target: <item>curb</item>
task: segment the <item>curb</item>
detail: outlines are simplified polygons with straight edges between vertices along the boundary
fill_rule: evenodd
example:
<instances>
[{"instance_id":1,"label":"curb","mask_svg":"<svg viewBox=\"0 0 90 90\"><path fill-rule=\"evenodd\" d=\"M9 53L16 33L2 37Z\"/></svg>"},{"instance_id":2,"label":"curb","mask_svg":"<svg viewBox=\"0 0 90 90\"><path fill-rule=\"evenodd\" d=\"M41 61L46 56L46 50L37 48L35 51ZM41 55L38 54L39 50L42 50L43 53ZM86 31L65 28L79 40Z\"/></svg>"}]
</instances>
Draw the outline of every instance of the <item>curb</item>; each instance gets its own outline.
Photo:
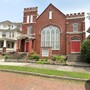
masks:
<instances>
[{"instance_id":1,"label":"curb","mask_svg":"<svg viewBox=\"0 0 90 90\"><path fill-rule=\"evenodd\" d=\"M0 72L7 72L20 74L29 75L39 76L49 78L57 79L70 80L84 82L86 82L88 79L73 78L64 76L60 76L50 75L43 74L30 72L20 71L14 70L4 69L0 69Z\"/></svg>"}]
</instances>

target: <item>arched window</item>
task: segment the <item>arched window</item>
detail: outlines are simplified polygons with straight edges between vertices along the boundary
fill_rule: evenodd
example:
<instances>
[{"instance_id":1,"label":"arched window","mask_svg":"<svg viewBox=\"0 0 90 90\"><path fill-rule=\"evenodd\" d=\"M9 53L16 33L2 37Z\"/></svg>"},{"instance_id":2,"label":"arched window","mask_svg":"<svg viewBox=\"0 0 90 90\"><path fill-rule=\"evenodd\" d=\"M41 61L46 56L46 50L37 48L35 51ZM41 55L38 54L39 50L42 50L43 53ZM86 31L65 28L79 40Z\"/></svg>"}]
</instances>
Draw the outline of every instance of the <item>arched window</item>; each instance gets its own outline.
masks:
<instances>
[{"instance_id":1,"label":"arched window","mask_svg":"<svg viewBox=\"0 0 90 90\"><path fill-rule=\"evenodd\" d=\"M33 23L33 15L28 15L27 18L27 23Z\"/></svg>"},{"instance_id":2,"label":"arched window","mask_svg":"<svg viewBox=\"0 0 90 90\"><path fill-rule=\"evenodd\" d=\"M72 40L80 40L80 38L76 36L75 36L70 39Z\"/></svg>"},{"instance_id":3,"label":"arched window","mask_svg":"<svg viewBox=\"0 0 90 90\"><path fill-rule=\"evenodd\" d=\"M52 15L53 13L51 9L49 12L49 19L52 19Z\"/></svg>"},{"instance_id":4,"label":"arched window","mask_svg":"<svg viewBox=\"0 0 90 90\"><path fill-rule=\"evenodd\" d=\"M27 23L29 23L29 14L27 17Z\"/></svg>"},{"instance_id":5,"label":"arched window","mask_svg":"<svg viewBox=\"0 0 90 90\"><path fill-rule=\"evenodd\" d=\"M78 32L78 23L73 23L73 32Z\"/></svg>"},{"instance_id":6,"label":"arched window","mask_svg":"<svg viewBox=\"0 0 90 90\"><path fill-rule=\"evenodd\" d=\"M44 28L41 33L41 47L52 47L52 50L60 50L60 32L59 28L51 25L49 26Z\"/></svg>"}]
</instances>

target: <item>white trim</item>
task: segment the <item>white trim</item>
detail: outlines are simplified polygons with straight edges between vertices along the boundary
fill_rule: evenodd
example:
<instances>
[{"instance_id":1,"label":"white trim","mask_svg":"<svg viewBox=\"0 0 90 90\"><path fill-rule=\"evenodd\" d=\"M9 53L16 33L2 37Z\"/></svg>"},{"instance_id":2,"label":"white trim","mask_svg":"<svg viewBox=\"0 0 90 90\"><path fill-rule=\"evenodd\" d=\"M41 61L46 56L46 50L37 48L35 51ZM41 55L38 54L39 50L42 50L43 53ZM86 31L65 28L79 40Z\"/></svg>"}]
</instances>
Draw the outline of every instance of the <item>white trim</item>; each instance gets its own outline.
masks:
<instances>
[{"instance_id":1,"label":"white trim","mask_svg":"<svg viewBox=\"0 0 90 90\"><path fill-rule=\"evenodd\" d=\"M82 40L71 40L71 42L77 41L77 42Z\"/></svg>"},{"instance_id":2,"label":"white trim","mask_svg":"<svg viewBox=\"0 0 90 90\"><path fill-rule=\"evenodd\" d=\"M85 33L83 31L81 32L65 32L68 34L80 34Z\"/></svg>"},{"instance_id":3,"label":"white trim","mask_svg":"<svg viewBox=\"0 0 90 90\"><path fill-rule=\"evenodd\" d=\"M69 17L65 18L68 20L69 19L80 19L78 18L82 19L80 18L86 18L84 16L80 16L78 17Z\"/></svg>"},{"instance_id":4,"label":"white trim","mask_svg":"<svg viewBox=\"0 0 90 90\"><path fill-rule=\"evenodd\" d=\"M73 53L81 53L79 52L70 52Z\"/></svg>"}]
</instances>

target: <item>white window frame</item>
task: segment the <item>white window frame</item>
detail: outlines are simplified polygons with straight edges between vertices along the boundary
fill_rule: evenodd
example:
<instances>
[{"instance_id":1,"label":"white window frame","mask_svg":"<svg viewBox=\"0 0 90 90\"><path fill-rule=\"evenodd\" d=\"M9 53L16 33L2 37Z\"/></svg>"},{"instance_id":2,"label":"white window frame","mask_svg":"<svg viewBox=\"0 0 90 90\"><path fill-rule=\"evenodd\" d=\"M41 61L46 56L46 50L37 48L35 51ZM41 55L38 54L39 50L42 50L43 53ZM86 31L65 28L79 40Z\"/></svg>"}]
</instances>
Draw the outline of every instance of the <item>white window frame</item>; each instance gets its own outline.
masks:
<instances>
[{"instance_id":1,"label":"white window frame","mask_svg":"<svg viewBox=\"0 0 90 90\"><path fill-rule=\"evenodd\" d=\"M73 32L78 32L78 23L73 23Z\"/></svg>"},{"instance_id":2,"label":"white window frame","mask_svg":"<svg viewBox=\"0 0 90 90\"><path fill-rule=\"evenodd\" d=\"M6 32L4 32L6 31L2 32L2 37L6 37Z\"/></svg>"},{"instance_id":3,"label":"white window frame","mask_svg":"<svg viewBox=\"0 0 90 90\"><path fill-rule=\"evenodd\" d=\"M12 32L12 38L14 38L14 32Z\"/></svg>"},{"instance_id":4,"label":"white window frame","mask_svg":"<svg viewBox=\"0 0 90 90\"><path fill-rule=\"evenodd\" d=\"M33 15L30 15L30 23L33 23Z\"/></svg>"},{"instance_id":5,"label":"white window frame","mask_svg":"<svg viewBox=\"0 0 90 90\"><path fill-rule=\"evenodd\" d=\"M60 50L60 32L59 28L51 25L49 26L44 28L41 33L41 47L51 47L53 51L54 50ZM47 32L49 31L49 38L47 38L48 36ZM52 36L52 29L54 33L53 34ZM57 36L57 31L58 33L58 39Z\"/></svg>"}]
</instances>

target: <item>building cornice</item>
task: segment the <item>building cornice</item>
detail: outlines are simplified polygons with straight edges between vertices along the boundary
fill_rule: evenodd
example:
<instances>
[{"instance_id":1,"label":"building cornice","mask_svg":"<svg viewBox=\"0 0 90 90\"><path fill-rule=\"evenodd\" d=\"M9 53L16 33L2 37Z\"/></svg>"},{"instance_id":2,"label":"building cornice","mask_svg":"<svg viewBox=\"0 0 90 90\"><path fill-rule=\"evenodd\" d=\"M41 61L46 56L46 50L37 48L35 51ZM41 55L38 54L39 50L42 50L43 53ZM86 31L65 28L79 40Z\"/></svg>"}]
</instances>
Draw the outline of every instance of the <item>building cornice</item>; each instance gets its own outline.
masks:
<instances>
[{"instance_id":1,"label":"building cornice","mask_svg":"<svg viewBox=\"0 0 90 90\"><path fill-rule=\"evenodd\" d=\"M22 23L25 24L33 24L37 22L33 22L31 23Z\"/></svg>"},{"instance_id":2,"label":"building cornice","mask_svg":"<svg viewBox=\"0 0 90 90\"><path fill-rule=\"evenodd\" d=\"M66 20L71 19L84 19L86 17L82 16L77 16L79 17L67 17Z\"/></svg>"}]
</instances>

